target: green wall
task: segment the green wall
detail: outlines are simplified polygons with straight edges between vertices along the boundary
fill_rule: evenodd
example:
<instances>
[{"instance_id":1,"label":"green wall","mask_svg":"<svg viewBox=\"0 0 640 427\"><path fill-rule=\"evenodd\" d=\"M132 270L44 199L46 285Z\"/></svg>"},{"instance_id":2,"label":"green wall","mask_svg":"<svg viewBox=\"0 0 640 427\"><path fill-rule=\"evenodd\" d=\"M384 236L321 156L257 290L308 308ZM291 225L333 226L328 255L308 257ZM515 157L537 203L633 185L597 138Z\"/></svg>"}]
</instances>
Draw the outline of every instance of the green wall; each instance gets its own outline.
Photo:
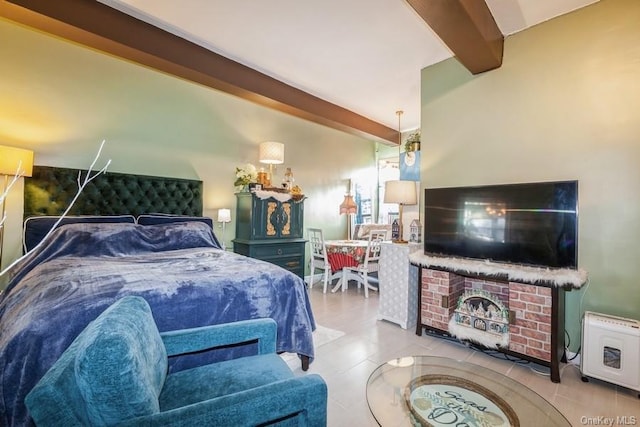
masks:
<instances>
[{"instance_id":1,"label":"green wall","mask_svg":"<svg viewBox=\"0 0 640 427\"><path fill-rule=\"evenodd\" d=\"M338 207L348 189L349 179L375 180L376 143L256 105L233 96L149 69L5 20L0 20L0 144L35 150L36 165L87 168L93 159L101 141L106 140L102 160L113 159L109 171L200 179L205 183L205 215L216 217L218 207L232 208L232 220L235 214L234 177L235 167L250 162L258 166L258 146L261 141L274 140L285 143L285 164L279 167L280 180L285 167L291 167L296 181L308 197L305 207L305 227L322 227L328 239L346 236L346 217L339 215ZM22 200L20 184L7 199L8 216L3 265L20 255ZM235 230L234 221L226 229L226 241L229 246Z\"/></svg>"},{"instance_id":2,"label":"green wall","mask_svg":"<svg viewBox=\"0 0 640 427\"><path fill-rule=\"evenodd\" d=\"M473 76L453 58L422 70L422 187L432 187L578 179L579 183L579 267L589 272L588 287L567 293L566 328L570 336L572 350L577 351L580 339L580 320L582 311L589 310L640 319L640 24L640 3L636 0L602 0L596 4L541 24L505 39L504 63L499 69Z\"/></svg>"}]
</instances>

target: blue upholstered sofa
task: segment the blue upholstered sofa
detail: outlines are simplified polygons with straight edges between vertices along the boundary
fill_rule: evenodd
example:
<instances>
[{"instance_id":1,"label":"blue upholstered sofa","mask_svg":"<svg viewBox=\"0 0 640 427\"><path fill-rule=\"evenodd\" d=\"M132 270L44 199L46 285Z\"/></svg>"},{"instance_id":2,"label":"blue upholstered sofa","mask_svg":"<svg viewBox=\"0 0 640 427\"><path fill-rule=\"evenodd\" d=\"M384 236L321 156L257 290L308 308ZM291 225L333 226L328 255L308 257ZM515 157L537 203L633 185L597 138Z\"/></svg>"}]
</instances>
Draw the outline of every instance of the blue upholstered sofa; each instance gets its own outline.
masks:
<instances>
[{"instance_id":1,"label":"blue upholstered sofa","mask_svg":"<svg viewBox=\"0 0 640 427\"><path fill-rule=\"evenodd\" d=\"M159 333L147 303L143 298L130 296L120 299L106 310L81 333L28 395L26 401L29 413L38 426L109 425L235 426L280 425L326 426L327 388L322 378L314 374L295 376L284 361L275 353L276 325L272 319L257 319L171 332ZM167 374L168 356L197 352L214 347L257 340L258 354L251 356L205 365L174 373Z\"/></svg>"}]
</instances>

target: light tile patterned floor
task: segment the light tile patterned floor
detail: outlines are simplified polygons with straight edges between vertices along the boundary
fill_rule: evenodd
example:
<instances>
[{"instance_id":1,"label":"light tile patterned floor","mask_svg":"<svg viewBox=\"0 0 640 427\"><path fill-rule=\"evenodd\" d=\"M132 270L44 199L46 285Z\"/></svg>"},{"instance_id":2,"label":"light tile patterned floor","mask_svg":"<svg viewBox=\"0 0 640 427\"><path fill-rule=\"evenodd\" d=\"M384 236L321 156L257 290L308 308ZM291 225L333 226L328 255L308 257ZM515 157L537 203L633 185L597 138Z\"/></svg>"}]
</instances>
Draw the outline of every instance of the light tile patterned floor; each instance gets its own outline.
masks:
<instances>
[{"instance_id":1,"label":"light tile patterned floor","mask_svg":"<svg viewBox=\"0 0 640 427\"><path fill-rule=\"evenodd\" d=\"M368 377L377 366L390 359L410 355L434 355L464 360L487 367L516 380L538 393L560 410L573 426L590 425L604 425L605 418L613 418L613 425L640 425L640 401L636 392L593 379L586 383L582 382L579 370L575 365L561 365L561 384L553 383L548 379L548 368L531 364L524 365L511 361L495 358L457 343L430 336L417 336L414 330L405 330L390 322L376 320L378 297L377 292L371 292L368 300L364 298L362 291L353 286L346 292L322 294L322 283L317 283L310 292L313 310L317 322L323 326L344 331L345 335L316 349L316 358L308 372L320 374L327 382L329 391L328 422L329 427L361 427L378 425L370 413L366 401L365 388ZM297 374L303 374L298 363L293 363Z\"/></svg>"}]
</instances>

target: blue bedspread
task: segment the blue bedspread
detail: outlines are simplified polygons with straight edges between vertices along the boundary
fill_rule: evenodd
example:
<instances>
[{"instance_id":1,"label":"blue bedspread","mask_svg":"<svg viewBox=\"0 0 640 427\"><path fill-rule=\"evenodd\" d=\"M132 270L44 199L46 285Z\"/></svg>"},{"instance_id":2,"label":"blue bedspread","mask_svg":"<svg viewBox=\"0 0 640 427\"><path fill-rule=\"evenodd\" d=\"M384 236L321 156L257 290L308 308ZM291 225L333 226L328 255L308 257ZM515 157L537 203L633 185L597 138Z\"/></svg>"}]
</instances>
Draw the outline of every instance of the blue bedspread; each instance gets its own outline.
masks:
<instances>
[{"instance_id":1,"label":"blue bedspread","mask_svg":"<svg viewBox=\"0 0 640 427\"><path fill-rule=\"evenodd\" d=\"M31 425L23 400L25 396L85 326L116 300L126 295L140 295L148 301L160 331L187 328L254 318L271 317L278 323L277 351L296 353L314 358L312 335L315 325L304 281L297 276L275 265L219 249L210 228L201 223L177 223L165 225L145 226L133 224L80 224L66 225L55 231L43 246L30 254L9 273L10 280L0 306L0 425ZM192 357L220 359L246 352L246 347ZM171 360L170 369L176 371L190 366L198 360Z\"/></svg>"}]
</instances>

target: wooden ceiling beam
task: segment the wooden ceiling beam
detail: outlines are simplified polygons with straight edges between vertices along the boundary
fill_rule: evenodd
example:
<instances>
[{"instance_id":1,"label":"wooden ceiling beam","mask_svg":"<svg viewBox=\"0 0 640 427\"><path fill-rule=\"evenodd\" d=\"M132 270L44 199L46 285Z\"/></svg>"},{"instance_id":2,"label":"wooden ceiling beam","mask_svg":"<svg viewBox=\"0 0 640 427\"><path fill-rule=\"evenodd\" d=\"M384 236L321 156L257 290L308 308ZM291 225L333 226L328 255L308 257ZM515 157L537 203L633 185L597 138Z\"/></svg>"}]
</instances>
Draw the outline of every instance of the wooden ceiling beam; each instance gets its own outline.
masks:
<instances>
[{"instance_id":1,"label":"wooden ceiling beam","mask_svg":"<svg viewBox=\"0 0 640 427\"><path fill-rule=\"evenodd\" d=\"M457 59L473 74L477 74L500 67L502 63L504 41L504 37L498 27L485 1L481 0L406 0L449 48Z\"/></svg>"},{"instance_id":2,"label":"wooden ceiling beam","mask_svg":"<svg viewBox=\"0 0 640 427\"><path fill-rule=\"evenodd\" d=\"M96 1L78 0L0 0L0 16L95 49L225 92L276 110L345 132L379 140L390 145L398 145L398 131L344 108L298 89L207 49Z\"/></svg>"}]
</instances>

